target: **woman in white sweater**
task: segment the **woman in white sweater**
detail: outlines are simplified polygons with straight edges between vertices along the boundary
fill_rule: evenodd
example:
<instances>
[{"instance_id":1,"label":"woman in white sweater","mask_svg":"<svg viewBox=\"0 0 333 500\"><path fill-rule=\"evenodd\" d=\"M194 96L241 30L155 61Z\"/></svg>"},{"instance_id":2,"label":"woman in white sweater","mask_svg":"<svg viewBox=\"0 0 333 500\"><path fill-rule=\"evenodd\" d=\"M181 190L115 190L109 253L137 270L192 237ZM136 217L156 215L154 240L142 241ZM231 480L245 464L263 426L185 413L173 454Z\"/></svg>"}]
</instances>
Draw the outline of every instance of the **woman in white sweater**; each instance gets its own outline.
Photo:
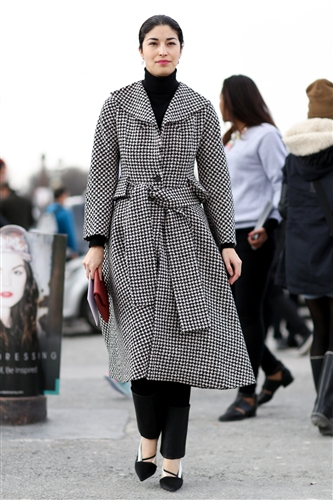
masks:
<instances>
[{"instance_id":1,"label":"woman in white sweater","mask_svg":"<svg viewBox=\"0 0 333 500\"><path fill-rule=\"evenodd\" d=\"M279 225L280 217L277 208L280 197L282 181L282 171L287 153L280 134L256 85L250 78L242 75L234 75L224 81L221 94L220 107L223 120L232 124L231 128L227 131L223 138L230 172L235 209L236 237L237 243L236 250L243 263L242 276L233 287L235 301L253 370L256 378L260 365L267 376L261 393L257 399L255 384L240 388L237 399L218 420L222 421L239 420L256 415L257 405L269 401L280 386L288 386L294 379L287 368L273 356L264 343L265 335L263 319L263 304L275 248L274 229ZM254 229L267 203L271 202L272 206L264 223L259 228Z\"/></svg>"}]
</instances>

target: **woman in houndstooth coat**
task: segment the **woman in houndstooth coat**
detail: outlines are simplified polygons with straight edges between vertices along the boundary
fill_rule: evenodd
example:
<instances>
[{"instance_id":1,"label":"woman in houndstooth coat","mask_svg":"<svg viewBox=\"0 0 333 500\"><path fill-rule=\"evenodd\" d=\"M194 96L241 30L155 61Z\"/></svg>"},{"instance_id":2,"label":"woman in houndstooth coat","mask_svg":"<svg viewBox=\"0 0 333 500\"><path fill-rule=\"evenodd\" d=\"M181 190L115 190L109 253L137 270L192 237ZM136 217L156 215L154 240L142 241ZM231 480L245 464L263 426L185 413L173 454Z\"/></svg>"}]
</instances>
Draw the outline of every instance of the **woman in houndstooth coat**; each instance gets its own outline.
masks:
<instances>
[{"instance_id":1,"label":"woman in houndstooth coat","mask_svg":"<svg viewBox=\"0 0 333 500\"><path fill-rule=\"evenodd\" d=\"M96 268L103 275L109 292L110 318L108 323L102 322L102 331L109 353L111 377L124 382L130 380L141 440L135 468L140 479L144 480L156 471L155 457L158 438L161 432L161 452L164 458L161 487L173 491L182 485L180 457L184 456L189 409L190 387L229 389L251 384L254 380L230 287L240 274L241 263L234 249L235 241L233 204L228 170L223 149L218 118L209 101L176 79L176 69L183 47L183 36L179 25L168 16L153 16L142 25L139 35L140 53L146 64L145 79L113 92L104 104L97 125L87 189L84 237L90 241L90 249L83 262L88 277L93 277ZM193 175L196 161L199 180Z\"/></svg>"}]
</instances>

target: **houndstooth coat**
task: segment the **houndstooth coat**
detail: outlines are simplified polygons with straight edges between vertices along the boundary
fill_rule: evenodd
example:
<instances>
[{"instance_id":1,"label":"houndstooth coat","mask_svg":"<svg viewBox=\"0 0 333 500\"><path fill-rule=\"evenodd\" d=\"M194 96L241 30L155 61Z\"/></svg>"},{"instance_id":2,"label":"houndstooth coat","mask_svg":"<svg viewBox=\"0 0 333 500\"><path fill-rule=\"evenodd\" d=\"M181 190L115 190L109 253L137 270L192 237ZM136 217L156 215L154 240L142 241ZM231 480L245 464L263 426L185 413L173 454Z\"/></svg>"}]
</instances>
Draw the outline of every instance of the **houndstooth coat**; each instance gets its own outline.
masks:
<instances>
[{"instance_id":1,"label":"houndstooth coat","mask_svg":"<svg viewBox=\"0 0 333 500\"><path fill-rule=\"evenodd\" d=\"M111 94L104 104L97 124L86 196L84 235L85 239L98 234L106 237L103 273L109 293L110 317L108 324L102 321L102 331L109 353L110 376L121 381L145 378L154 380L175 381L203 388L229 389L255 383L225 268L219 249L220 244L234 242L234 225L233 204L228 171L222 144L218 119L211 103L181 82L165 114L160 131L149 100L141 82L137 82ZM200 183L195 179L194 170L196 160Z\"/></svg>"}]
</instances>

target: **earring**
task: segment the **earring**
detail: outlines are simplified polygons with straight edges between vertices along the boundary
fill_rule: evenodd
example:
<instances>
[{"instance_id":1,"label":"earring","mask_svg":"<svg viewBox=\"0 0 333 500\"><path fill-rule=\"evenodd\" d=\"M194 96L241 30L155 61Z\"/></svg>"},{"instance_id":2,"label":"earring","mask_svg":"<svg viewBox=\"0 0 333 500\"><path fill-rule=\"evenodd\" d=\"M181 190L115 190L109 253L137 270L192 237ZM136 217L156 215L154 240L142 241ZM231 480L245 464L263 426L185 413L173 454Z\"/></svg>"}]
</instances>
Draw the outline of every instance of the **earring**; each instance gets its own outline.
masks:
<instances>
[{"instance_id":1,"label":"earring","mask_svg":"<svg viewBox=\"0 0 333 500\"><path fill-rule=\"evenodd\" d=\"M144 65L145 63L144 59L142 59L142 63L140 64Z\"/></svg>"}]
</instances>

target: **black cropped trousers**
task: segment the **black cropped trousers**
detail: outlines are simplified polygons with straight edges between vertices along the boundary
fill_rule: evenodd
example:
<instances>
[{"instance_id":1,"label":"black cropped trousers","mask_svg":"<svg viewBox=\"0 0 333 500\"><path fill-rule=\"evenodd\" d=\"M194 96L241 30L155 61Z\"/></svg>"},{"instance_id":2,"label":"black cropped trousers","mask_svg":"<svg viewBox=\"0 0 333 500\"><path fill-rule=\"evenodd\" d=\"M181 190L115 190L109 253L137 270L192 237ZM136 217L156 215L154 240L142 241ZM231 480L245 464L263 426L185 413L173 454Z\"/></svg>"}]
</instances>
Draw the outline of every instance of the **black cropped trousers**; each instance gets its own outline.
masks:
<instances>
[{"instance_id":1,"label":"black cropped trousers","mask_svg":"<svg viewBox=\"0 0 333 500\"><path fill-rule=\"evenodd\" d=\"M144 379L131 380L131 385L132 391L139 396L151 396L158 393L158 394L163 395L163 401L166 407L174 407L179 408L188 406L190 401L191 386L177 382L157 381Z\"/></svg>"}]
</instances>

